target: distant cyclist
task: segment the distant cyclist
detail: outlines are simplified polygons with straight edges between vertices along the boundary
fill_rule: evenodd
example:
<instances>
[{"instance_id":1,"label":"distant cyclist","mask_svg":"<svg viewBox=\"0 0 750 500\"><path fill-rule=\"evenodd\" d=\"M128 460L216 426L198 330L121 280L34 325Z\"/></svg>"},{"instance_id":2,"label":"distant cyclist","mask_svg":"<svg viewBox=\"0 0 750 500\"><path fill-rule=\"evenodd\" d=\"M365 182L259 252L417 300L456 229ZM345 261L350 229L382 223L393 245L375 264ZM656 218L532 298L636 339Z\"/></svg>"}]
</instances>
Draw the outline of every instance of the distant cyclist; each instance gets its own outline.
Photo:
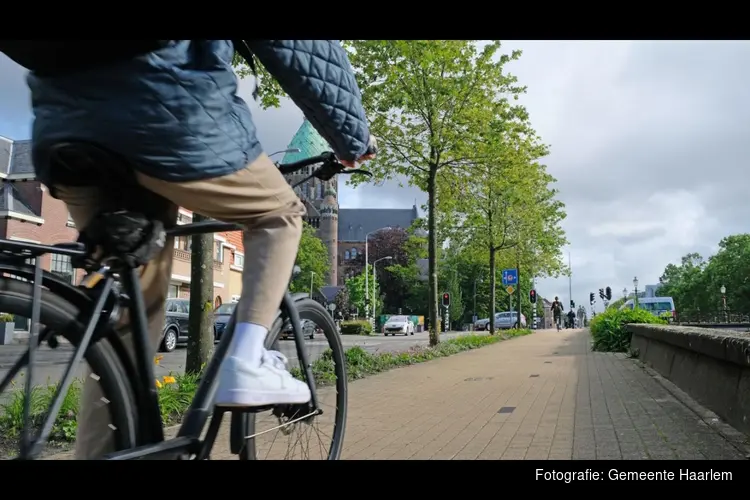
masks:
<instances>
[{"instance_id":1,"label":"distant cyclist","mask_svg":"<svg viewBox=\"0 0 750 500\"><path fill-rule=\"evenodd\" d=\"M560 324L563 310L563 306L558 297L556 296L551 306L551 310L553 314L554 323L559 331L560 329Z\"/></svg>"}]
</instances>

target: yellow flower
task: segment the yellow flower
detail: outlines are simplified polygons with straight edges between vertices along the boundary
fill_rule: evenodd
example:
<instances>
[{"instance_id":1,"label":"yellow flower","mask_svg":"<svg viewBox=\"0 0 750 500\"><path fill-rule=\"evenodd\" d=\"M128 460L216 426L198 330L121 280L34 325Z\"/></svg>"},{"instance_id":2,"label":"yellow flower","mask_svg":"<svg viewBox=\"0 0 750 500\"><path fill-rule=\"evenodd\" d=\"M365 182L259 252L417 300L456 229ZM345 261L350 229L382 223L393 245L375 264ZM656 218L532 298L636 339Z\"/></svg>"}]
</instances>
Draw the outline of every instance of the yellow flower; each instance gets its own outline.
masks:
<instances>
[{"instance_id":1,"label":"yellow flower","mask_svg":"<svg viewBox=\"0 0 750 500\"><path fill-rule=\"evenodd\" d=\"M157 379L156 381L155 379L156 386L157 388L161 388L162 387L162 383Z\"/></svg>"},{"instance_id":2,"label":"yellow flower","mask_svg":"<svg viewBox=\"0 0 750 500\"><path fill-rule=\"evenodd\" d=\"M164 356L160 355L154 358L154 361L155 365L159 365Z\"/></svg>"},{"instance_id":3,"label":"yellow flower","mask_svg":"<svg viewBox=\"0 0 750 500\"><path fill-rule=\"evenodd\" d=\"M176 383L176 379L172 376L163 376L163 380L164 384L172 384Z\"/></svg>"}]
</instances>

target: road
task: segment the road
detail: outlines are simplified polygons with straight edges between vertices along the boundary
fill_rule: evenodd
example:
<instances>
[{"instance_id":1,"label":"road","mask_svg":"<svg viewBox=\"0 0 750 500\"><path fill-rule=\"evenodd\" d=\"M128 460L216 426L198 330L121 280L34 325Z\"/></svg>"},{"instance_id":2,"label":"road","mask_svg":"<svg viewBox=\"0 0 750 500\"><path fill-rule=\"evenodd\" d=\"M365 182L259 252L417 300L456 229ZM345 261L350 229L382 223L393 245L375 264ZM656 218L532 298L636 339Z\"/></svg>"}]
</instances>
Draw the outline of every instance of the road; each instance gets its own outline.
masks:
<instances>
[{"instance_id":1,"label":"road","mask_svg":"<svg viewBox=\"0 0 750 500\"><path fill-rule=\"evenodd\" d=\"M429 339L427 331L408 336L390 336L386 337L380 334L371 336L341 336L345 349L355 346L359 346L371 353L380 352L393 352L404 351L419 345L424 346L428 345ZM53 350L45 346L38 351L33 380L34 384L55 383L60 379L67 364L71 359L73 351L70 345L64 344ZM180 373L184 371L187 350L183 347L178 347L175 351L168 353L161 353L163 357L160 363L156 368L155 375L159 377L171 373ZM6 346L0 346L0 378L4 377L25 350L27 346L14 344ZM280 350L290 359L290 366L298 366L296 351L293 340L280 341ZM325 340L306 340L307 351L311 357L318 357L322 351L326 349L328 344ZM441 334L441 340L454 338L471 332L451 332ZM83 367L79 367L77 377L83 377ZM20 384L21 378L17 376L15 380Z\"/></svg>"}]
</instances>

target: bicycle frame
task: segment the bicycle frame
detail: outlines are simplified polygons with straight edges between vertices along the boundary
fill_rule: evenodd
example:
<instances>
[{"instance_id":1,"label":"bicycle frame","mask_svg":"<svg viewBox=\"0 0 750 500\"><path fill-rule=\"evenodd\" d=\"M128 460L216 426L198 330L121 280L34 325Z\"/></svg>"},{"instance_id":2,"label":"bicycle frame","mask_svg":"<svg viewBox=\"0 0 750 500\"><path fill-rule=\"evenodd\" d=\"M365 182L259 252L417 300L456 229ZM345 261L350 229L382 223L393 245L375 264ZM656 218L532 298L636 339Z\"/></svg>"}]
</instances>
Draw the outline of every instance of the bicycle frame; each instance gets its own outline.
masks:
<instances>
[{"instance_id":1,"label":"bicycle frame","mask_svg":"<svg viewBox=\"0 0 750 500\"><path fill-rule=\"evenodd\" d=\"M139 429L141 446L107 455L104 460L179 457L185 454L195 454L199 459L207 457L217 433L223 412L216 414L205 440L201 441L200 437L208 419L214 414L213 404L216 388L216 379L233 337L236 315L234 311L215 351L203 373L197 391L175 438L165 441L158 400L144 303L137 268L132 268L120 276L125 294L130 300L128 305L135 349L135 359L119 356L129 372L134 376L132 383L140 413ZM0 240L0 250L14 253L4 260L0 257L0 271L28 277L30 266L7 265L16 260L34 258L33 277L34 281L30 338L28 350L0 383L1 393L27 362L28 366L25 391L30 394L35 353L39 345L41 287L43 280L51 291L62 296L80 293L92 275L99 275L93 282L103 281L82 337L59 384L49 412L33 447L25 424L22 437L20 459L35 458L48 438L65 396L73 380L76 366L82 359L98 327L108 327L114 308L105 314L105 308L113 293L115 278L106 267L88 275L77 288L42 271L38 257L47 253L78 257L88 255L80 244L57 245L53 246L6 240ZM305 352L299 316L294 306L295 298L305 294L286 293L282 305L282 310L288 317L292 325L297 353L312 395L311 401L313 412L320 412L311 365ZM168 238L243 229L236 224L211 221L195 223L177 226L167 231ZM25 422L28 422L29 402L26 397ZM273 406L254 408L253 412L265 411Z\"/></svg>"}]
</instances>

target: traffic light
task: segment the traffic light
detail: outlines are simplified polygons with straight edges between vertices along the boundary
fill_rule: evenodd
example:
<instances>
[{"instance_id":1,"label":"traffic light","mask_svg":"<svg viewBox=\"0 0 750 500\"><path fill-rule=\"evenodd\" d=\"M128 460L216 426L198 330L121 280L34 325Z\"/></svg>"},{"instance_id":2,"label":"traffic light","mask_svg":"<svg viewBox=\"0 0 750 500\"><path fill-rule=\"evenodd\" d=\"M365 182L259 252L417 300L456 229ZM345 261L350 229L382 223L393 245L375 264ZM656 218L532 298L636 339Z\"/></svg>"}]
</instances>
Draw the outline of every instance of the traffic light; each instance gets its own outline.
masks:
<instances>
[{"instance_id":1,"label":"traffic light","mask_svg":"<svg viewBox=\"0 0 750 500\"><path fill-rule=\"evenodd\" d=\"M536 303L537 299L536 291L533 289L531 289L529 293L529 299L532 304Z\"/></svg>"},{"instance_id":2,"label":"traffic light","mask_svg":"<svg viewBox=\"0 0 750 500\"><path fill-rule=\"evenodd\" d=\"M612 291L610 287L608 286L607 286L605 291L605 295L608 301L612 299Z\"/></svg>"},{"instance_id":3,"label":"traffic light","mask_svg":"<svg viewBox=\"0 0 750 500\"><path fill-rule=\"evenodd\" d=\"M605 298L604 291L603 289L599 289L599 295L602 300L606 299Z\"/></svg>"},{"instance_id":4,"label":"traffic light","mask_svg":"<svg viewBox=\"0 0 750 500\"><path fill-rule=\"evenodd\" d=\"M446 292L447 293L443 293L442 298L442 303L443 307L449 307L450 305L450 294Z\"/></svg>"},{"instance_id":5,"label":"traffic light","mask_svg":"<svg viewBox=\"0 0 750 500\"><path fill-rule=\"evenodd\" d=\"M570 307L571 309L575 308L575 304L574 300L571 299L570 302Z\"/></svg>"},{"instance_id":6,"label":"traffic light","mask_svg":"<svg viewBox=\"0 0 750 500\"><path fill-rule=\"evenodd\" d=\"M590 303L592 306L595 300L595 297L593 292L591 293L590 294Z\"/></svg>"}]
</instances>

